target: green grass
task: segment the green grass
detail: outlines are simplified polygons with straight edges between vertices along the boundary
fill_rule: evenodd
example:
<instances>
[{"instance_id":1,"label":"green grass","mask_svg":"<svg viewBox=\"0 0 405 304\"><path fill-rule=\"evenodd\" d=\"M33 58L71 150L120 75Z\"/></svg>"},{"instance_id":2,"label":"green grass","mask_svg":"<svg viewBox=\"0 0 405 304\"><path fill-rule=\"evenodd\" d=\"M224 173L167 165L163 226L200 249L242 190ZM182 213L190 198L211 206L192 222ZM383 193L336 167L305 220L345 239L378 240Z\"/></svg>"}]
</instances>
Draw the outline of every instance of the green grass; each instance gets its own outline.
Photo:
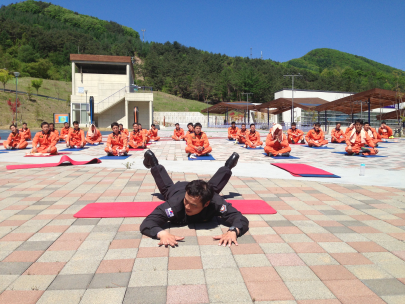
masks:
<instances>
[{"instance_id":1,"label":"green grass","mask_svg":"<svg viewBox=\"0 0 405 304\"><path fill-rule=\"evenodd\" d=\"M185 99L176 96L161 92L153 92L154 98L153 103L154 111L159 112L199 112L207 107L206 103L193 100Z\"/></svg>"}]
</instances>

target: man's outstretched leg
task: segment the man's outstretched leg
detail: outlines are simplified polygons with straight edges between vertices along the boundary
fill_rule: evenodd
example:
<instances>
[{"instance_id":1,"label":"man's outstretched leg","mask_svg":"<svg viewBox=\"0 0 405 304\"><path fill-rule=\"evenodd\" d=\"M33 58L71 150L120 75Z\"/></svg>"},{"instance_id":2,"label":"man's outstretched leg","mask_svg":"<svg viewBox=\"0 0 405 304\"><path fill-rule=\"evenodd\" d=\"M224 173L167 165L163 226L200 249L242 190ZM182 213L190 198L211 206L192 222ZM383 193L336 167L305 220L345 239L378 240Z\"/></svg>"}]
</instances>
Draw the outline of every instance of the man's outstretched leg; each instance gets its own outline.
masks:
<instances>
[{"instance_id":1,"label":"man's outstretched leg","mask_svg":"<svg viewBox=\"0 0 405 304\"><path fill-rule=\"evenodd\" d=\"M213 187L214 191L218 194L221 192L228 182L230 178L232 175L231 169L235 167L238 161L239 157L238 153L234 152L226 162L224 166L218 169L218 170L209 181L208 183Z\"/></svg>"}]
</instances>

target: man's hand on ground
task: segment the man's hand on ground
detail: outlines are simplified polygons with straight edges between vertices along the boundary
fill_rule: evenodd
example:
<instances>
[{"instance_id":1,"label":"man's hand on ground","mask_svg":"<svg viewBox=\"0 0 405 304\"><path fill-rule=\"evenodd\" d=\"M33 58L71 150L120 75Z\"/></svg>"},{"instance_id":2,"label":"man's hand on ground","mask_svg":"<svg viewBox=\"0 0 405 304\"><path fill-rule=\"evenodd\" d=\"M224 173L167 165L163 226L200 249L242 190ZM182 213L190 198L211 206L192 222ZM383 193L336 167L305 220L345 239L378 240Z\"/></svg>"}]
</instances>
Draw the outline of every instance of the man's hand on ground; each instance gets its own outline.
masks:
<instances>
[{"instance_id":1,"label":"man's hand on ground","mask_svg":"<svg viewBox=\"0 0 405 304\"><path fill-rule=\"evenodd\" d=\"M378 149L374 148L375 153L378 154L379 150L378 152Z\"/></svg>"},{"instance_id":2,"label":"man's hand on ground","mask_svg":"<svg viewBox=\"0 0 405 304\"><path fill-rule=\"evenodd\" d=\"M234 243L238 246L237 240L237 236L236 232L232 231L228 231L228 232L221 235L215 236L212 238L215 240L219 240L219 244L217 245L222 246L220 245L227 246L228 244L229 248L233 242Z\"/></svg>"},{"instance_id":3,"label":"man's hand on ground","mask_svg":"<svg viewBox=\"0 0 405 304\"><path fill-rule=\"evenodd\" d=\"M157 236L160 240L161 241L157 244L160 246L164 245L166 247L170 246L174 247L179 244L178 243L177 241L180 241L184 239L184 237L181 237L173 235L166 231L160 231Z\"/></svg>"},{"instance_id":4,"label":"man's hand on ground","mask_svg":"<svg viewBox=\"0 0 405 304\"><path fill-rule=\"evenodd\" d=\"M47 150L47 153L51 153L51 148L50 146Z\"/></svg>"}]
</instances>

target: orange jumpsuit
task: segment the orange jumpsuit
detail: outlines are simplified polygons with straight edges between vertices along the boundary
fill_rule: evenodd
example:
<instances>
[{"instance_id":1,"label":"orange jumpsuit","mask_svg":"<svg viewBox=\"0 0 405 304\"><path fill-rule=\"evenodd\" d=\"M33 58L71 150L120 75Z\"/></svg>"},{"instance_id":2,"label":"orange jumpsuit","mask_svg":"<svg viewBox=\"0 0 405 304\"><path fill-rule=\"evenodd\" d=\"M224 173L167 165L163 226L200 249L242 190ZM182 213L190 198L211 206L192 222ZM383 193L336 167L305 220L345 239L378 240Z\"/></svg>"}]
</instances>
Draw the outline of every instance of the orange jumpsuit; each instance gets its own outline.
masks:
<instances>
[{"instance_id":1,"label":"orange jumpsuit","mask_svg":"<svg viewBox=\"0 0 405 304\"><path fill-rule=\"evenodd\" d=\"M22 128L18 131L22 133L25 140L31 140L32 138L31 132L29 128L24 129Z\"/></svg>"},{"instance_id":2,"label":"orange jumpsuit","mask_svg":"<svg viewBox=\"0 0 405 304\"><path fill-rule=\"evenodd\" d=\"M249 131L250 130L246 129L243 131L241 128L238 132L238 134L237 141L242 144L245 144L246 142L247 135Z\"/></svg>"},{"instance_id":3,"label":"orange jumpsuit","mask_svg":"<svg viewBox=\"0 0 405 304\"><path fill-rule=\"evenodd\" d=\"M185 137L184 131L181 127L179 130L175 129L174 128L174 132L172 138L172 139L177 140L185 140L186 135Z\"/></svg>"},{"instance_id":4,"label":"orange jumpsuit","mask_svg":"<svg viewBox=\"0 0 405 304\"><path fill-rule=\"evenodd\" d=\"M143 144L146 143L146 138L144 134L138 130L138 132L132 131L130 134L129 143L128 143L130 147L136 149L141 147L145 145Z\"/></svg>"},{"instance_id":5,"label":"orange jumpsuit","mask_svg":"<svg viewBox=\"0 0 405 304\"><path fill-rule=\"evenodd\" d=\"M307 134L305 138L309 146L313 146L320 147L320 146L328 144L328 140L325 139L324 134L322 130L320 130L317 132L313 129L312 128Z\"/></svg>"},{"instance_id":6,"label":"orange jumpsuit","mask_svg":"<svg viewBox=\"0 0 405 304\"><path fill-rule=\"evenodd\" d=\"M228 128L228 139L237 139L238 137L239 128L238 127L232 128L232 126Z\"/></svg>"},{"instance_id":7,"label":"orange jumpsuit","mask_svg":"<svg viewBox=\"0 0 405 304\"><path fill-rule=\"evenodd\" d=\"M67 128L63 127L61 130L59 139L62 140L66 140L67 138L68 134L72 128L71 127Z\"/></svg>"},{"instance_id":8,"label":"orange jumpsuit","mask_svg":"<svg viewBox=\"0 0 405 304\"><path fill-rule=\"evenodd\" d=\"M93 133L91 137L88 130L86 135L86 139L85 139L87 143L91 144L100 143L102 142L102 136L101 132L97 129L95 129L94 135Z\"/></svg>"},{"instance_id":9,"label":"orange jumpsuit","mask_svg":"<svg viewBox=\"0 0 405 304\"><path fill-rule=\"evenodd\" d=\"M129 130L124 128L121 130L120 129L121 134L125 134L128 138L129 136Z\"/></svg>"},{"instance_id":10,"label":"orange jumpsuit","mask_svg":"<svg viewBox=\"0 0 405 304\"><path fill-rule=\"evenodd\" d=\"M105 150L106 153L110 153L109 149L112 148L113 152L111 153L115 156L118 155L117 149L121 150L124 149L127 153L129 152L128 143L128 139L126 135L126 134L117 133L119 134L117 136L114 132L108 136L107 143Z\"/></svg>"},{"instance_id":11,"label":"orange jumpsuit","mask_svg":"<svg viewBox=\"0 0 405 304\"><path fill-rule=\"evenodd\" d=\"M187 145L185 149L186 154L187 153L196 154L199 156L210 153L212 151L212 147L210 147L210 146L207 135L203 132L202 132L198 135L194 134L196 133L190 134L187 138ZM199 152L196 148L199 147L204 147L204 150L200 151Z\"/></svg>"},{"instance_id":12,"label":"orange jumpsuit","mask_svg":"<svg viewBox=\"0 0 405 304\"><path fill-rule=\"evenodd\" d=\"M67 141L67 145L71 147L85 145L85 140L84 131L80 129L76 130L77 129L71 129L68 134Z\"/></svg>"},{"instance_id":13,"label":"orange jumpsuit","mask_svg":"<svg viewBox=\"0 0 405 304\"><path fill-rule=\"evenodd\" d=\"M365 155L375 155L376 153L374 150L374 142L364 130L361 130L364 132L365 138L364 136L365 142L365 143L361 143L361 131L360 133L354 132L353 136L355 136L355 140L353 144L350 140L351 136L351 134L348 135L346 139L346 143L347 145L346 149L345 149L347 153L351 154L355 153L357 154L361 151L361 147L364 147L366 143L369 146L370 153L362 153ZM348 153L348 149L350 146L352 149L352 153Z\"/></svg>"},{"instance_id":14,"label":"orange jumpsuit","mask_svg":"<svg viewBox=\"0 0 405 304\"><path fill-rule=\"evenodd\" d=\"M37 153L48 153L50 152L47 151L49 147L51 147L51 151L50 153L52 154L56 155L57 154L57 150L56 145L58 141L58 138L53 134L49 132L46 134L43 131L37 132L33 140L32 145L32 146L37 148ZM39 147L37 147L38 145L39 143Z\"/></svg>"},{"instance_id":15,"label":"orange jumpsuit","mask_svg":"<svg viewBox=\"0 0 405 304\"><path fill-rule=\"evenodd\" d=\"M393 135L393 130L388 126L387 126L383 129L381 126L378 130L378 134L380 135L380 138L385 138L387 139Z\"/></svg>"},{"instance_id":16,"label":"orange jumpsuit","mask_svg":"<svg viewBox=\"0 0 405 304\"><path fill-rule=\"evenodd\" d=\"M378 144L376 143L381 142L383 141L379 138L377 131L374 128L370 127L369 129L371 130L372 136L370 136L369 132L367 132L371 139L373 140L374 144Z\"/></svg>"},{"instance_id":17,"label":"orange jumpsuit","mask_svg":"<svg viewBox=\"0 0 405 304\"><path fill-rule=\"evenodd\" d=\"M254 148L254 144L257 148L257 146L261 146L263 143L260 139L260 135L258 131L256 129L255 133L251 133L250 129L247 133L246 141L245 144L251 148Z\"/></svg>"},{"instance_id":18,"label":"orange jumpsuit","mask_svg":"<svg viewBox=\"0 0 405 304\"><path fill-rule=\"evenodd\" d=\"M292 143L292 141L293 139L295 143L299 143L298 142L303 140L304 138L304 133L303 131L296 128L297 129L293 130L291 128L287 131L288 137L288 143ZM266 141L267 143L267 138Z\"/></svg>"},{"instance_id":19,"label":"orange jumpsuit","mask_svg":"<svg viewBox=\"0 0 405 304\"><path fill-rule=\"evenodd\" d=\"M335 127L331 132L331 142L334 143L340 143L345 142L346 138L345 134L342 129L337 130ZM334 136L337 139L333 139Z\"/></svg>"},{"instance_id":20,"label":"orange jumpsuit","mask_svg":"<svg viewBox=\"0 0 405 304\"><path fill-rule=\"evenodd\" d=\"M52 132L50 129L50 133L54 134L59 140L59 133L55 128Z\"/></svg>"},{"instance_id":21,"label":"orange jumpsuit","mask_svg":"<svg viewBox=\"0 0 405 304\"><path fill-rule=\"evenodd\" d=\"M17 131L17 133L15 133L11 132L9 135L7 140L3 142L4 149L5 147L6 149L8 145L9 146L16 149L19 144L19 149L24 149L27 147L28 143L25 139L22 132Z\"/></svg>"},{"instance_id":22,"label":"orange jumpsuit","mask_svg":"<svg viewBox=\"0 0 405 304\"><path fill-rule=\"evenodd\" d=\"M283 133L282 135L282 139L281 141L277 140L278 141L274 142L277 138L273 136L270 132L267 136L266 141L266 145L264 148L265 153L270 154L274 156L276 156L281 153L286 153L291 151L291 147L289 145L287 138Z\"/></svg>"},{"instance_id":23,"label":"orange jumpsuit","mask_svg":"<svg viewBox=\"0 0 405 304\"><path fill-rule=\"evenodd\" d=\"M149 131L150 139L156 141L157 141L161 138L158 135L158 130L156 129L150 129Z\"/></svg>"},{"instance_id":24,"label":"orange jumpsuit","mask_svg":"<svg viewBox=\"0 0 405 304\"><path fill-rule=\"evenodd\" d=\"M143 135L144 133L144 135L146 139L146 143L149 143L150 139L150 134L148 130L146 129L141 129L140 131Z\"/></svg>"}]
</instances>

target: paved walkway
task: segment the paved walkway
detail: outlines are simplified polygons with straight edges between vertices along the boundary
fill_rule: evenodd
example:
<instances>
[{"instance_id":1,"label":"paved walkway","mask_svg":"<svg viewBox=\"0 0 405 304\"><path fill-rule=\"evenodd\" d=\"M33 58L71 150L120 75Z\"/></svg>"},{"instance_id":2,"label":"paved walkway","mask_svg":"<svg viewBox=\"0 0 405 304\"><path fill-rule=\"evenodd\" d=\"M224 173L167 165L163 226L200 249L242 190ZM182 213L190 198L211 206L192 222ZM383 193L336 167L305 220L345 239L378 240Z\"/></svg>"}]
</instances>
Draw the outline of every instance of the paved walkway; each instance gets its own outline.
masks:
<instances>
[{"instance_id":1,"label":"paved walkway","mask_svg":"<svg viewBox=\"0 0 405 304\"><path fill-rule=\"evenodd\" d=\"M121 161L106 161L99 165L7 171L4 166L9 163L36 162L56 162L60 157L35 159L22 157L25 152L11 152L0 155L0 303L109 303L306 303L405 303L405 192L403 180L394 180L391 174L405 177L403 158L400 158L401 142L380 150L388 158L368 159L340 156L334 162L330 150L312 150L302 147L293 147L293 154L300 157L299 162L321 167L326 163L334 170L355 170L359 181L358 168L360 162L366 162L368 179L372 179L374 170L399 187L384 187L378 184L342 183L339 179L318 181L288 176L268 164L273 161L257 151L244 150L220 139L213 139L215 162L186 162L182 148L184 143L163 142L152 145L152 149L167 167L179 168L171 173L174 180L208 179L234 149L241 154L241 159L222 195L234 199L263 199L279 212L274 215L248 215L250 231L239 239L239 245L229 248L219 247L211 238L227 229L216 221L185 227L170 227L171 232L185 237L185 242L176 248L157 248L157 241L142 236L138 230L143 218L93 219L76 219L72 216L88 203L99 202L159 200L158 191L149 170L141 169L142 152L134 152L127 161L135 162L134 169L126 170ZM90 155L100 156L102 147L87 149L83 156L75 152L69 155L75 159L88 159ZM273 171L271 177L260 177L258 171ZM245 171L250 166L250 177ZM334 150L344 150L341 145Z\"/></svg>"}]
</instances>

